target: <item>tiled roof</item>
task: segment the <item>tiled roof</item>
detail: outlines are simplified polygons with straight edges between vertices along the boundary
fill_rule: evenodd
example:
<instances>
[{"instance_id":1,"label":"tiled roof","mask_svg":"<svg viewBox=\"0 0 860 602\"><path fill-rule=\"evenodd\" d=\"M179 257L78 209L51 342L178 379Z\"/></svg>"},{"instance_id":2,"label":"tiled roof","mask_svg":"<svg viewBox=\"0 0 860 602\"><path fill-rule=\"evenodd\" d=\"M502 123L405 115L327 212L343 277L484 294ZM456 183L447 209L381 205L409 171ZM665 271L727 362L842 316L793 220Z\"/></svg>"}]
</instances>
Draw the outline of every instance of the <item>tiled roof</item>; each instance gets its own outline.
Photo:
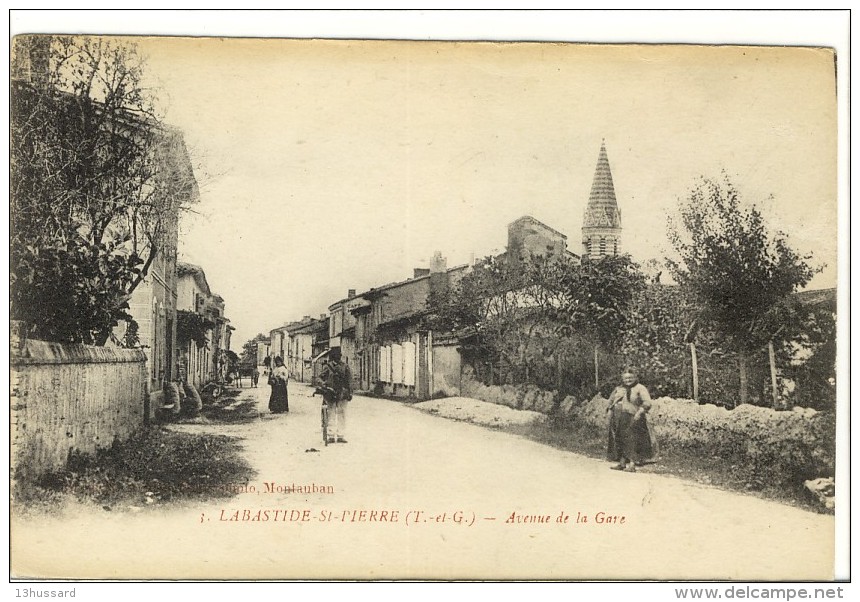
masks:
<instances>
[{"instance_id":1,"label":"tiled roof","mask_svg":"<svg viewBox=\"0 0 860 602\"><path fill-rule=\"evenodd\" d=\"M187 275L191 275L197 282L199 287L208 295L212 295L204 270L199 266L182 262L177 262L176 270L179 277Z\"/></svg>"},{"instance_id":2,"label":"tiled roof","mask_svg":"<svg viewBox=\"0 0 860 602\"><path fill-rule=\"evenodd\" d=\"M611 171L605 146L605 142L602 142L596 167L588 204L585 212L583 228L621 228L621 223L620 213L617 204Z\"/></svg>"},{"instance_id":3,"label":"tiled roof","mask_svg":"<svg viewBox=\"0 0 860 602\"><path fill-rule=\"evenodd\" d=\"M804 291L795 293L796 298L804 305L821 305L830 304L835 306L836 302L836 288L829 288L827 289L821 289Z\"/></svg>"}]
</instances>

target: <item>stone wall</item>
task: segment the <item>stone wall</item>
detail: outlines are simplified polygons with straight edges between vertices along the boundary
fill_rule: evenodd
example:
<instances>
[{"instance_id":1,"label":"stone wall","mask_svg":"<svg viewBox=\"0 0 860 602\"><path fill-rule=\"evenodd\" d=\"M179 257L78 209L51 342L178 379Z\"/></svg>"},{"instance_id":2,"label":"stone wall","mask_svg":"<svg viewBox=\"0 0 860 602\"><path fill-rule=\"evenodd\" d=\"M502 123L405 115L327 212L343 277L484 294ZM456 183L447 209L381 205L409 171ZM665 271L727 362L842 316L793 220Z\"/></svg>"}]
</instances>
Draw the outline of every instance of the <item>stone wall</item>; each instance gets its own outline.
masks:
<instances>
[{"instance_id":1,"label":"stone wall","mask_svg":"<svg viewBox=\"0 0 860 602\"><path fill-rule=\"evenodd\" d=\"M423 276L386 289L384 297L378 302L382 304L382 319L384 323L416 315L424 310L430 293L430 276Z\"/></svg>"},{"instance_id":2,"label":"stone wall","mask_svg":"<svg viewBox=\"0 0 860 602\"><path fill-rule=\"evenodd\" d=\"M11 415L11 467L15 478L32 478L64 467L71 452L92 453L99 449L109 447L116 440L123 440L144 423L148 400L148 378L145 352L141 350L77 345L66 345L30 340L19 350L14 350L11 359L10 405Z\"/></svg>"},{"instance_id":3,"label":"stone wall","mask_svg":"<svg viewBox=\"0 0 860 602\"><path fill-rule=\"evenodd\" d=\"M698 404L690 399L656 398L647 417L660 445L679 453L688 453L707 457L716 456L732 462L745 472L753 474L764 482L779 484L800 483L807 479L833 475L835 467L835 417L832 413L797 407L792 410L778 410L747 404L740 405L731 410L711 404ZM607 400L597 396L588 402L577 404L568 398L560 404L559 411L567 410L567 419L604 431L607 427Z\"/></svg>"},{"instance_id":4,"label":"stone wall","mask_svg":"<svg viewBox=\"0 0 860 602\"><path fill-rule=\"evenodd\" d=\"M456 346L452 344L434 344L432 349L433 353L432 364L433 373L432 380L434 390L429 393L434 397L443 396L457 396L461 395L460 386L460 377L461 363L460 354Z\"/></svg>"},{"instance_id":5,"label":"stone wall","mask_svg":"<svg viewBox=\"0 0 860 602\"><path fill-rule=\"evenodd\" d=\"M537 411L543 413L548 414L553 412L558 397L556 391L546 391L534 385L485 385L471 377L468 371L464 371L462 379L462 395L493 403L507 406L513 409Z\"/></svg>"},{"instance_id":6,"label":"stone wall","mask_svg":"<svg viewBox=\"0 0 860 602\"><path fill-rule=\"evenodd\" d=\"M654 399L648 419L662 449L679 454L689 453L701 457L719 457L763 482L781 485L789 484L798 485L807 479L832 476L835 469L835 415L799 407L792 410L778 410L745 404L731 410L711 404L698 404L691 400L664 398ZM607 400L599 396L583 403L571 397L559 399L555 392L542 390L532 385L485 386L464 373L462 395L518 409L531 410L553 415L574 428L585 428L597 436L604 436L608 427Z\"/></svg>"}]
</instances>

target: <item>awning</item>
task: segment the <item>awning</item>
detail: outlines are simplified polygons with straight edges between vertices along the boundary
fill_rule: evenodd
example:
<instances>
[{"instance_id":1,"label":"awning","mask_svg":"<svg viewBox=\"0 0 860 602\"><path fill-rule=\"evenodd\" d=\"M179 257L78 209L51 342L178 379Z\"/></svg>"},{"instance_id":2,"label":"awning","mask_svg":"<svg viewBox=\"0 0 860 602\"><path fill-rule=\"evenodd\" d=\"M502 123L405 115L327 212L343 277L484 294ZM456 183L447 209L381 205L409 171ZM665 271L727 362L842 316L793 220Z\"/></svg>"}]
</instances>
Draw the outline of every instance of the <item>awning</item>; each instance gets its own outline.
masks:
<instances>
[{"instance_id":1,"label":"awning","mask_svg":"<svg viewBox=\"0 0 860 602\"><path fill-rule=\"evenodd\" d=\"M329 354L330 350L331 349L327 349L322 352L313 358L312 359L312 363L315 363L322 358L328 354Z\"/></svg>"}]
</instances>

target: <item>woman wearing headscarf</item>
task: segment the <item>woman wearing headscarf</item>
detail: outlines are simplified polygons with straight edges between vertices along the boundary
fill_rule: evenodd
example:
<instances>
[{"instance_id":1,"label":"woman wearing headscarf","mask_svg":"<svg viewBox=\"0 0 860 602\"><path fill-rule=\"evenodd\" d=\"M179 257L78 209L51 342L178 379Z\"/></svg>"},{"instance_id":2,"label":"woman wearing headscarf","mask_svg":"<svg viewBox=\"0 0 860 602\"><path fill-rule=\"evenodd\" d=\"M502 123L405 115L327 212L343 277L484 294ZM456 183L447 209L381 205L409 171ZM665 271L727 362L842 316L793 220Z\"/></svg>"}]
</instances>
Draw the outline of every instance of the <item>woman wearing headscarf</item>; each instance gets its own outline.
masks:
<instances>
[{"instance_id":1,"label":"woman wearing headscarf","mask_svg":"<svg viewBox=\"0 0 860 602\"><path fill-rule=\"evenodd\" d=\"M289 411L287 386L288 380L288 372L281 357L277 356L274 360L274 364L268 381L271 386L271 392L268 407L272 413L285 413Z\"/></svg>"},{"instance_id":2,"label":"woman wearing headscarf","mask_svg":"<svg viewBox=\"0 0 860 602\"><path fill-rule=\"evenodd\" d=\"M608 458L617 462L611 469L635 472L635 465L641 465L656 454L657 449L656 442L648 424L646 416L651 407L651 397L646 387L638 382L638 377L634 370L628 368L622 375L622 385L615 388L609 399L610 422L608 448Z\"/></svg>"}]
</instances>

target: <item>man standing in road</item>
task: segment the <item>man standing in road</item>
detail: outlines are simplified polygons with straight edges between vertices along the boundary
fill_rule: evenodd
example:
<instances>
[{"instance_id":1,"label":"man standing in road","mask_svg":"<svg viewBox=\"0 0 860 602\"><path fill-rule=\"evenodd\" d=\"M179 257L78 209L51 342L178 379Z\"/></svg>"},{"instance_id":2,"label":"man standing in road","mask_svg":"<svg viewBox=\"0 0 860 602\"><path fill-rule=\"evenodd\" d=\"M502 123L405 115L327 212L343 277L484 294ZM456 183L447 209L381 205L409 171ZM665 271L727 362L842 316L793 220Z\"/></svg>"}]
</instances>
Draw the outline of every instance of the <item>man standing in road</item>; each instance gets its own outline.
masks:
<instances>
[{"instance_id":1,"label":"man standing in road","mask_svg":"<svg viewBox=\"0 0 860 602\"><path fill-rule=\"evenodd\" d=\"M333 348L329 354L329 360L322 370L321 379L326 386L332 389L331 399L325 399L329 406L329 436L334 442L346 443L345 434L346 420L345 416L347 403L352 399L352 375L349 366L342 361L341 354L339 348Z\"/></svg>"}]
</instances>

